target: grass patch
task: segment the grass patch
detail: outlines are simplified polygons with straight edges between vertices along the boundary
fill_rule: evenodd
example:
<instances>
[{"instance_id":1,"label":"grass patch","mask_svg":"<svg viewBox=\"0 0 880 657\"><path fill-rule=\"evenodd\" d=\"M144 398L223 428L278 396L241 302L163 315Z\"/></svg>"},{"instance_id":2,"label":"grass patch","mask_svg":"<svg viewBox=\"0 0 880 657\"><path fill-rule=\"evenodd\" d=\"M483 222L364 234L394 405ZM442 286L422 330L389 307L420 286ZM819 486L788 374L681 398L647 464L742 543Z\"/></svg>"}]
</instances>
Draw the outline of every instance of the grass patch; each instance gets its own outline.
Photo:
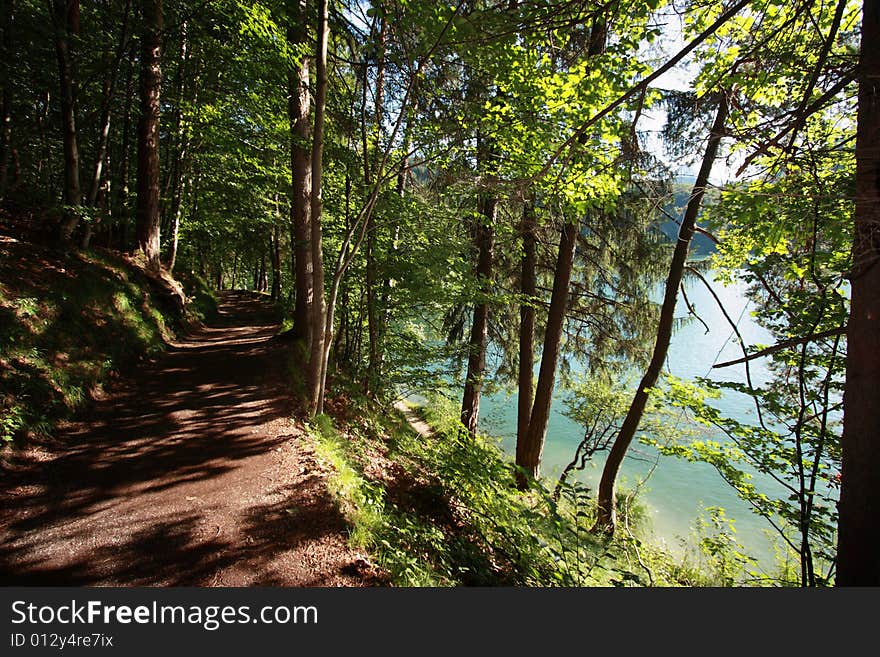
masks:
<instances>
[{"instance_id":1,"label":"grass patch","mask_svg":"<svg viewBox=\"0 0 880 657\"><path fill-rule=\"evenodd\" d=\"M102 251L61 254L28 243L3 240L0 244L0 416L0 438L5 442L48 434L58 421L71 416L89 402L102 394L102 387L112 375L162 351L168 339L195 318L181 313L171 297L157 292L156 285L129 258Z\"/></svg>"},{"instance_id":2,"label":"grass patch","mask_svg":"<svg viewBox=\"0 0 880 657\"><path fill-rule=\"evenodd\" d=\"M372 547L372 538L380 529L383 522L382 511L383 503L381 489L377 486L370 484L351 463L341 436L336 430L329 416L319 415L306 427L315 440L315 453L320 460L332 467L334 474L329 481L329 490L339 504L352 529L350 540L353 546L367 548Z\"/></svg>"}]
</instances>

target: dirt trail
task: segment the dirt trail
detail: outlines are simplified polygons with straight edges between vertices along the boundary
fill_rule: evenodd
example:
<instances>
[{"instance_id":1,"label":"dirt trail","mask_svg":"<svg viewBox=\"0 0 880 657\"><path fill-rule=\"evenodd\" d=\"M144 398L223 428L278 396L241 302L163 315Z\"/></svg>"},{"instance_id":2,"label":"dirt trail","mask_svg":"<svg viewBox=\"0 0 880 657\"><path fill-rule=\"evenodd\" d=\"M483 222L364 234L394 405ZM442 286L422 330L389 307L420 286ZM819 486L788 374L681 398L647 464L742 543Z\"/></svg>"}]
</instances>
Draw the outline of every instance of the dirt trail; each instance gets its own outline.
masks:
<instances>
[{"instance_id":1,"label":"dirt trail","mask_svg":"<svg viewBox=\"0 0 880 657\"><path fill-rule=\"evenodd\" d=\"M277 321L264 303L250 293L224 293L219 320L170 348L169 352L114 388L84 420L59 431L57 455L43 462L28 459L25 466L4 474L0 487L0 584L50 585L281 586L357 586L383 583L370 566L346 545L346 524L327 493L325 478L299 428L290 420L292 409L284 383L284 345L269 339L278 331Z\"/></svg>"},{"instance_id":2,"label":"dirt trail","mask_svg":"<svg viewBox=\"0 0 880 657\"><path fill-rule=\"evenodd\" d=\"M403 415L411 427L419 437L432 437L434 434L434 429L418 415L419 414L404 401L399 400L394 403L394 407Z\"/></svg>"}]
</instances>

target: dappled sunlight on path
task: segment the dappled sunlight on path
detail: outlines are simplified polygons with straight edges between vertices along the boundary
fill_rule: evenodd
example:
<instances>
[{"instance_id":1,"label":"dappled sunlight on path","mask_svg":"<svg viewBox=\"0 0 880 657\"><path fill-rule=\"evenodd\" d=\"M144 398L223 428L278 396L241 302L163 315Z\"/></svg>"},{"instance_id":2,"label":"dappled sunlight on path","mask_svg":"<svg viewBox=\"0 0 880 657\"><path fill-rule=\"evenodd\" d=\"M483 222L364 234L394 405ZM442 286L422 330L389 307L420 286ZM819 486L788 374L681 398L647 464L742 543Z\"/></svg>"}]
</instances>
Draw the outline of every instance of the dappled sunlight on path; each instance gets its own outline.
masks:
<instances>
[{"instance_id":1,"label":"dappled sunlight on path","mask_svg":"<svg viewBox=\"0 0 880 657\"><path fill-rule=\"evenodd\" d=\"M299 428L291 419L293 409L285 383L287 358L283 343L269 339L278 332L278 319L258 294L225 292L217 321L173 345L161 358L140 368L132 379L120 383L82 420L58 432L58 450L49 461L22 461L22 466L4 474L0 495L4 510L0 520L0 578L5 584L78 585L273 585L296 586L358 585L376 583L369 566L346 546L346 524L326 491L325 478Z\"/></svg>"}]
</instances>

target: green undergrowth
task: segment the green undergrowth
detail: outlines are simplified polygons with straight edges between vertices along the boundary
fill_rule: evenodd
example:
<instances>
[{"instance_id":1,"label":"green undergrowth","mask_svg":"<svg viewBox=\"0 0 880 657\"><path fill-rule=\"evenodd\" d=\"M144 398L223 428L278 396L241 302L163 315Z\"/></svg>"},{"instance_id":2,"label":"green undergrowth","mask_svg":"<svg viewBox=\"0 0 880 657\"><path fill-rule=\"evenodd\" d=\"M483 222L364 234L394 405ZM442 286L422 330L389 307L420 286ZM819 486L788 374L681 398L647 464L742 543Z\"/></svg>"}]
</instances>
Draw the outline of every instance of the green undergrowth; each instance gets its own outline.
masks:
<instances>
[{"instance_id":1,"label":"green undergrowth","mask_svg":"<svg viewBox=\"0 0 880 657\"><path fill-rule=\"evenodd\" d=\"M174 271L174 277L181 285L186 293L188 302L186 310L188 322L208 322L216 318L218 310L218 299L216 293L204 278L193 272L185 271Z\"/></svg>"},{"instance_id":2,"label":"green undergrowth","mask_svg":"<svg viewBox=\"0 0 880 657\"><path fill-rule=\"evenodd\" d=\"M639 525L644 514L633 500L621 496L624 528L613 539L591 533L594 517L585 489L569 485L557 503L540 483L525 493L514 488L514 469L496 441L486 436L469 437L457 420L455 408L438 395L416 410L434 428L431 436L418 436L403 415L360 398L352 388L342 404L333 406L333 417L319 415L308 427L319 457L332 468L331 490L350 524L352 546L368 551L398 586L508 585L513 586L651 586L705 585L711 583L696 570L677 563L669 555L639 539Z\"/></svg>"},{"instance_id":3,"label":"green undergrowth","mask_svg":"<svg viewBox=\"0 0 880 657\"><path fill-rule=\"evenodd\" d=\"M102 388L111 376L163 350L167 339L197 320L210 309L206 288L194 280L202 305L198 311L181 313L174 296L168 293L176 284L166 276L158 283L149 279L136 260L100 250L62 254L24 242L5 240L0 245L0 417L0 436L4 442L48 435L59 420L68 418L102 393Z\"/></svg>"}]
</instances>

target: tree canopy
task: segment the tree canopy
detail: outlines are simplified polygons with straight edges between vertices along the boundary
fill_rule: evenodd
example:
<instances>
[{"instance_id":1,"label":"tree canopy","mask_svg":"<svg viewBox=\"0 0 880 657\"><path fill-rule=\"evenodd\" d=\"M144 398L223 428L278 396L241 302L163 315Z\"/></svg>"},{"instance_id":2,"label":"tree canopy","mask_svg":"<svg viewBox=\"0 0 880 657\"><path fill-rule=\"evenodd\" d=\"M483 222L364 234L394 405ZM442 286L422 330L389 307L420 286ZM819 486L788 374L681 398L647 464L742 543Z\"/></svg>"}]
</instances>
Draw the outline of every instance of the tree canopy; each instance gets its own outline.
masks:
<instances>
[{"instance_id":1,"label":"tree canopy","mask_svg":"<svg viewBox=\"0 0 880 657\"><path fill-rule=\"evenodd\" d=\"M880 524L869 513L879 494L877 213L876 2L753 0L749 1L435 0L7 0L0 25L3 66L0 82L0 196L7 211L37 217L35 231L61 251L103 248L139 254L151 268L202 277L217 289L248 288L267 293L288 318L285 336L303 369L305 406L313 418L352 380L366 397L383 402L441 390L461 402L461 432L473 437L480 431L480 397L499 389L519 392L514 481L523 492L541 488L541 466L552 399L564 394L586 434L571 463L609 453L598 497L595 530L614 533L617 469L636 436L670 455L710 463L778 536L799 563L791 581L807 586L880 582ZM684 381L664 376L676 305L685 281L704 281L711 268L724 281L745 281L759 323L773 335L774 345L739 344L742 356L715 369L744 372L745 379ZM660 430L663 403L716 430L710 441ZM723 391L747 396L757 415L754 424L722 415L710 402ZM754 470L781 484L785 494L774 496L752 480ZM748 368L761 358L773 376L767 384L754 383Z\"/></svg>"}]
</instances>

